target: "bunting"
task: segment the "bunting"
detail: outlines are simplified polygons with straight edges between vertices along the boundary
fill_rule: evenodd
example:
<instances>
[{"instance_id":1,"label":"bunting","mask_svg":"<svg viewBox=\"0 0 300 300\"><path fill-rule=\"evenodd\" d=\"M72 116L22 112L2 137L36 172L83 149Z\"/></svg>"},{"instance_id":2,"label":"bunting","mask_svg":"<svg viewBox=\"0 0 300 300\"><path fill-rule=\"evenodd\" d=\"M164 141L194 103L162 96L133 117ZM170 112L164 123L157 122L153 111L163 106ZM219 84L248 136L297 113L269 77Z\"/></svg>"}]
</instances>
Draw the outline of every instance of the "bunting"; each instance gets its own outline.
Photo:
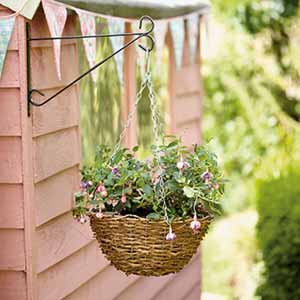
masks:
<instances>
[{"instance_id":1,"label":"bunting","mask_svg":"<svg viewBox=\"0 0 300 300\"><path fill-rule=\"evenodd\" d=\"M160 20L155 22L154 34L156 43L155 45L156 55L156 60L158 72L160 72L161 68L160 67L162 62L163 52L164 49L166 32L167 32L168 22L164 20Z\"/></svg>"},{"instance_id":2,"label":"bunting","mask_svg":"<svg viewBox=\"0 0 300 300\"><path fill-rule=\"evenodd\" d=\"M173 45L175 53L175 61L177 69L181 68L183 52L184 40L185 33L184 26L184 20L182 19L178 19L170 21L170 27L173 43Z\"/></svg>"},{"instance_id":3,"label":"bunting","mask_svg":"<svg viewBox=\"0 0 300 300\"><path fill-rule=\"evenodd\" d=\"M125 25L123 20L115 19L109 19L107 20L108 24L109 34L114 34L123 33L125 29ZM116 65L118 77L121 84L123 84L123 51L122 51L115 55L114 56L114 57ZM111 42L114 53L115 52L124 46L124 36L116 36L114 37L110 37Z\"/></svg>"},{"instance_id":4,"label":"bunting","mask_svg":"<svg viewBox=\"0 0 300 300\"><path fill-rule=\"evenodd\" d=\"M1 77L1 76L7 51L14 25L15 19L15 17L10 17L12 18L0 19L0 79Z\"/></svg>"},{"instance_id":5,"label":"bunting","mask_svg":"<svg viewBox=\"0 0 300 300\"><path fill-rule=\"evenodd\" d=\"M48 0L42 0L43 7L51 36L54 37L61 37L63 32L67 17L67 11L65 7L65 6L52 2ZM57 74L60 81L61 79L61 64L60 60L61 52L61 40L59 39L57 40L53 40L54 50L54 57L56 66Z\"/></svg>"},{"instance_id":6,"label":"bunting","mask_svg":"<svg viewBox=\"0 0 300 300\"><path fill-rule=\"evenodd\" d=\"M96 23L95 16L77 9L76 10L76 11L79 17L80 24L82 35L95 35L96 33ZM83 41L85 52L90 68L91 68L96 65L96 38L84 38ZM91 73L91 74L93 81L96 82L96 78L97 72L96 70Z\"/></svg>"},{"instance_id":7,"label":"bunting","mask_svg":"<svg viewBox=\"0 0 300 300\"><path fill-rule=\"evenodd\" d=\"M197 14L193 14L189 16L187 22L188 22L189 42L189 49L192 63L195 62L196 55L197 45L199 34L199 15Z\"/></svg>"},{"instance_id":8,"label":"bunting","mask_svg":"<svg viewBox=\"0 0 300 300\"><path fill-rule=\"evenodd\" d=\"M187 16L179 18L155 21L154 33L155 39L156 64L158 72L160 72L165 42L166 33L169 25L175 54L175 61L177 70L181 67L182 63L185 35L185 27L184 20L187 19L187 27L189 38L189 49L192 63L195 61L199 34L200 20L198 15L202 15L202 22L204 22L207 39L209 35L208 15L198 12ZM75 10L79 17L81 31L83 35L96 35L96 14L69 6L63 4L53 0L41 0L45 14L51 36L56 37L62 36L67 17L67 12L66 7ZM8 45L14 25L15 18L0 18L0 32L1 36L0 43L0 77L2 71ZM88 63L91 68L96 65L96 51L97 43L96 38L84 38L83 43ZM125 28L125 19L109 17L102 15L98 15L107 19L108 29L110 34L114 34L123 33ZM61 40L53 40L54 56L56 69L59 80L61 78ZM121 84L123 83L123 50L114 56L118 77ZM110 38L113 51L114 53L124 46L124 36L115 36ZM145 71L145 53L137 47L137 62L143 75ZM39 0L31 0L34 4L29 12L34 13L36 6ZM93 81L96 82L96 70L91 73ZM131 20L126 20L126 22L131 22L136 30L136 21ZM11 0L4 0L8 2Z\"/></svg>"}]
</instances>

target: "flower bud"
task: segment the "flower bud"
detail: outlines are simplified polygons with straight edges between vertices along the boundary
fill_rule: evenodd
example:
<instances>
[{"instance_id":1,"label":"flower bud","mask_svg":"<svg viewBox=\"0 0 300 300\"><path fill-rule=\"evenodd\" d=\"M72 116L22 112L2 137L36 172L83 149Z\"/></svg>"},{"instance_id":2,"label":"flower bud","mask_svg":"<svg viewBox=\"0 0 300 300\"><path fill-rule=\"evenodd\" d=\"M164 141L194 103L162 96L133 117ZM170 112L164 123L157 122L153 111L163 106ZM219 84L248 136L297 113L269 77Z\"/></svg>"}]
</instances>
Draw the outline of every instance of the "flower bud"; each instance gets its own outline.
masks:
<instances>
[{"instance_id":1,"label":"flower bud","mask_svg":"<svg viewBox=\"0 0 300 300\"><path fill-rule=\"evenodd\" d=\"M105 197L103 198L107 197L108 194L106 190L104 190L100 192L101 197Z\"/></svg>"},{"instance_id":2,"label":"flower bud","mask_svg":"<svg viewBox=\"0 0 300 300\"><path fill-rule=\"evenodd\" d=\"M201 176L201 177L207 184L209 182L212 177L212 175L207 169Z\"/></svg>"},{"instance_id":3,"label":"flower bud","mask_svg":"<svg viewBox=\"0 0 300 300\"><path fill-rule=\"evenodd\" d=\"M176 235L173 231L172 233L172 229L170 228L169 232L166 236L166 240L168 241L172 241L176 239Z\"/></svg>"},{"instance_id":4,"label":"flower bud","mask_svg":"<svg viewBox=\"0 0 300 300\"><path fill-rule=\"evenodd\" d=\"M81 224L84 224L86 221L85 217L82 216L79 221Z\"/></svg>"},{"instance_id":5,"label":"flower bud","mask_svg":"<svg viewBox=\"0 0 300 300\"><path fill-rule=\"evenodd\" d=\"M126 200L126 196L124 195L122 195L121 200L122 203L125 204L127 199Z\"/></svg>"},{"instance_id":6,"label":"flower bud","mask_svg":"<svg viewBox=\"0 0 300 300\"><path fill-rule=\"evenodd\" d=\"M201 226L201 223L197 220L197 216L195 214L194 219L190 224L190 227L194 232L195 233L200 230Z\"/></svg>"},{"instance_id":7,"label":"flower bud","mask_svg":"<svg viewBox=\"0 0 300 300\"><path fill-rule=\"evenodd\" d=\"M181 161L177 162L177 165L176 165L179 170L183 169L185 165L183 161Z\"/></svg>"},{"instance_id":8,"label":"flower bud","mask_svg":"<svg viewBox=\"0 0 300 300\"><path fill-rule=\"evenodd\" d=\"M97 212L96 214L96 218L100 218L99 219L103 217L103 213L101 212Z\"/></svg>"}]
</instances>

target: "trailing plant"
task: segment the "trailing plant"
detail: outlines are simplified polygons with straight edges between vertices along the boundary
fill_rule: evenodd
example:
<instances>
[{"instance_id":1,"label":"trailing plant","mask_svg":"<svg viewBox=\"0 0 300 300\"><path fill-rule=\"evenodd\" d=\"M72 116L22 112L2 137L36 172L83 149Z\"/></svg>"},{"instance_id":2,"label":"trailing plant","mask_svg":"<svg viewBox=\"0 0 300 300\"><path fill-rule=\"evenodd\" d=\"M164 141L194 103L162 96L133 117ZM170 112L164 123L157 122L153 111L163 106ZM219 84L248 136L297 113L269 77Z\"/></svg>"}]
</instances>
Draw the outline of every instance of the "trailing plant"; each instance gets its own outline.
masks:
<instances>
[{"instance_id":1,"label":"trailing plant","mask_svg":"<svg viewBox=\"0 0 300 300\"><path fill-rule=\"evenodd\" d=\"M107 146L101 145L97 151L94 163L90 166L83 168L82 175L81 190L75 195L76 203L73 214L82 223L86 222L86 215L95 214L100 218L106 213L124 215L135 215L156 220L164 218L169 225L176 218L187 218L193 216L194 220L191 225L193 230L200 230L200 224L197 219L217 210L224 190L224 180L217 163L216 155L208 151L204 146L194 145L193 151L189 151L187 147L183 146L179 139L174 138L171 142L165 145L151 147L153 158L149 160L138 160L134 155L138 150L137 146L131 150L122 147L115 153Z\"/></svg>"}]
</instances>

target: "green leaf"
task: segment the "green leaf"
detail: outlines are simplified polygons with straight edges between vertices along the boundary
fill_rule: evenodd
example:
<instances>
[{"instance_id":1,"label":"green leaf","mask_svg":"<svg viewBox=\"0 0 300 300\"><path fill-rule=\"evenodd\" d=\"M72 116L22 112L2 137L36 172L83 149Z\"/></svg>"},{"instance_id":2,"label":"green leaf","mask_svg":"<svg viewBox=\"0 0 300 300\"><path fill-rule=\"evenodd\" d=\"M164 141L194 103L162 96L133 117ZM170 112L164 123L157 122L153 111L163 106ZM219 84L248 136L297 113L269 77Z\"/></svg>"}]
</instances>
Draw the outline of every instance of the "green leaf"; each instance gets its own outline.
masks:
<instances>
[{"instance_id":1,"label":"green leaf","mask_svg":"<svg viewBox=\"0 0 300 300\"><path fill-rule=\"evenodd\" d=\"M139 146L138 145L134 147L133 147L132 151L135 152L137 152L139 150Z\"/></svg>"},{"instance_id":2,"label":"green leaf","mask_svg":"<svg viewBox=\"0 0 300 300\"><path fill-rule=\"evenodd\" d=\"M147 184L144 186L144 193L145 193L147 197L152 196L153 192L151 186Z\"/></svg>"},{"instance_id":3,"label":"green leaf","mask_svg":"<svg viewBox=\"0 0 300 300\"><path fill-rule=\"evenodd\" d=\"M195 193L194 189L188 186L185 186L183 189L185 196L189 198L193 198L195 194Z\"/></svg>"},{"instance_id":4,"label":"green leaf","mask_svg":"<svg viewBox=\"0 0 300 300\"><path fill-rule=\"evenodd\" d=\"M122 149L118 151L115 155L113 159L113 164L116 165L119 163L123 156L123 151Z\"/></svg>"},{"instance_id":5,"label":"green leaf","mask_svg":"<svg viewBox=\"0 0 300 300\"><path fill-rule=\"evenodd\" d=\"M147 219L158 220L160 219L160 215L157 213L149 213L146 217Z\"/></svg>"}]
</instances>

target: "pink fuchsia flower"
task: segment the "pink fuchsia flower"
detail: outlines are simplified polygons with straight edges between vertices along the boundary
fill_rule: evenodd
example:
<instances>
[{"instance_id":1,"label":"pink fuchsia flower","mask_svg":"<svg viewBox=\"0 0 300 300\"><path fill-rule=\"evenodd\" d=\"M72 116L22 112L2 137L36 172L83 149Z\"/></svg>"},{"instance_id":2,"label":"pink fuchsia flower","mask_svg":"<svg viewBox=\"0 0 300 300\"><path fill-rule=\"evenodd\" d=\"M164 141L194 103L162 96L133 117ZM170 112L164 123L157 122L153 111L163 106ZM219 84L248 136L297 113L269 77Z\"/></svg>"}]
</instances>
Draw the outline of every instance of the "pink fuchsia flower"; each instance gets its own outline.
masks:
<instances>
[{"instance_id":1,"label":"pink fuchsia flower","mask_svg":"<svg viewBox=\"0 0 300 300\"><path fill-rule=\"evenodd\" d=\"M101 212L97 212L96 214L96 218L100 218L99 219L103 217L103 213Z\"/></svg>"},{"instance_id":2,"label":"pink fuchsia flower","mask_svg":"<svg viewBox=\"0 0 300 300\"><path fill-rule=\"evenodd\" d=\"M101 197L105 198L106 196L107 198L108 194L106 190L104 190L100 192Z\"/></svg>"},{"instance_id":3,"label":"pink fuchsia flower","mask_svg":"<svg viewBox=\"0 0 300 300\"><path fill-rule=\"evenodd\" d=\"M122 195L121 197L121 201L124 205L126 203L127 199L125 195Z\"/></svg>"},{"instance_id":4,"label":"pink fuchsia flower","mask_svg":"<svg viewBox=\"0 0 300 300\"><path fill-rule=\"evenodd\" d=\"M82 224L86 223L86 218L83 216L81 216L81 218L79 220L80 223Z\"/></svg>"},{"instance_id":5,"label":"pink fuchsia flower","mask_svg":"<svg viewBox=\"0 0 300 300\"><path fill-rule=\"evenodd\" d=\"M214 186L214 189L218 190L220 186L219 185L218 183L214 183L213 188Z\"/></svg>"},{"instance_id":6,"label":"pink fuchsia flower","mask_svg":"<svg viewBox=\"0 0 300 300\"><path fill-rule=\"evenodd\" d=\"M176 165L179 170L183 169L184 167L184 161L180 160L182 161L177 162L177 165Z\"/></svg>"},{"instance_id":7,"label":"pink fuchsia flower","mask_svg":"<svg viewBox=\"0 0 300 300\"><path fill-rule=\"evenodd\" d=\"M200 230L201 226L201 223L197 220L197 216L195 214L194 218L195 219L191 222L190 227L193 231L195 233L196 233Z\"/></svg>"},{"instance_id":8,"label":"pink fuchsia flower","mask_svg":"<svg viewBox=\"0 0 300 300\"><path fill-rule=\"evenodd\" d=\"M208 168L201 176L202 179L207 183L211 180L212 176L212 172L211 174L208 170Z\"/></svg>"},{"instance_id":9,"label":"pink fuchsia flower","mask_svg":"<svg viewBox=\"0 0 300 300\"><path fill-rule=\"evenodd\" d=\"M96 190L96 192L100 193L101 192L106 190L105 186L103 184L99 184Z\"/></svg>"},{"instance_id":10,"label":"pink fuchsia flower","mask_svg":"<svg viewBox=\"0 0 300 300\"><path fill-rule=\"evenodd\" d=\"M166 240L168 241L172 241L176 239L176 235L173 231L172 233L172 230L170 226L169 232L166 236Z\"/></svg>"},{"instance_id":11,"label":"pink fuchsia flower","mask_svg":"<svg viewBox=\"0 0 300 300\"><path fill-rule=\"evenodd\" d=\"M120 176L119 169L116 167L110 167L111 169L111 171L114 175L119 176Z\"/></svg>"},{"instance_id":12,"label":"pink fuchsia flower","mask_svg":"<svg viewBox=\"0 0 300 300\"><path fill-rule=\"evenodd\" d=\"M86 189L91 186L92 186L92 182L90 181L81 181L80 186L81 189Z\"/></svg>"}]
</instances>

